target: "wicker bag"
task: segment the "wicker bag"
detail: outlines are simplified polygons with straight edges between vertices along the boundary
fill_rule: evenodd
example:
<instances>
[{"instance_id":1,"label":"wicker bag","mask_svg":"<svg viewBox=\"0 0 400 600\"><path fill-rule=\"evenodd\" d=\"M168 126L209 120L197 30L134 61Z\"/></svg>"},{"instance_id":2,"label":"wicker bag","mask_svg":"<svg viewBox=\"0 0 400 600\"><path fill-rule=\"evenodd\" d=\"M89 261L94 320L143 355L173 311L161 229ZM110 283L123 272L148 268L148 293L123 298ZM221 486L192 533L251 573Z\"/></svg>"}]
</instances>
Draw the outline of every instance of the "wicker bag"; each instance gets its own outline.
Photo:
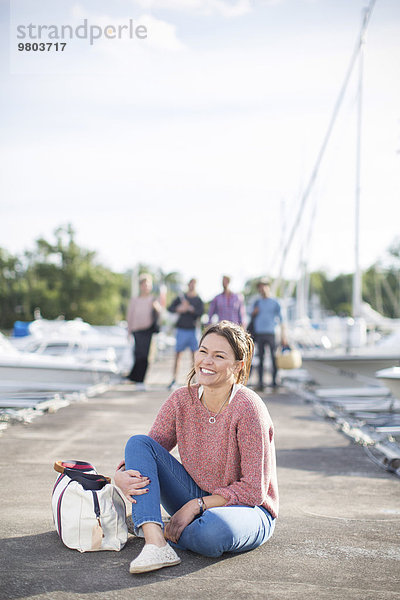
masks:
<instances>
[{"instance_id":1,"label":"wicker bag","mask_svg":"<svg viewBox=\"0 0 400 600\"><path fill-rule=\"evenodd\" d=\"M282 347L278 347L275 357L276 357L276 364L278 369L299 369L302 365L302 359L300 351L292 347L288 346L284 346Z\"/></svg>"}]
</instances>

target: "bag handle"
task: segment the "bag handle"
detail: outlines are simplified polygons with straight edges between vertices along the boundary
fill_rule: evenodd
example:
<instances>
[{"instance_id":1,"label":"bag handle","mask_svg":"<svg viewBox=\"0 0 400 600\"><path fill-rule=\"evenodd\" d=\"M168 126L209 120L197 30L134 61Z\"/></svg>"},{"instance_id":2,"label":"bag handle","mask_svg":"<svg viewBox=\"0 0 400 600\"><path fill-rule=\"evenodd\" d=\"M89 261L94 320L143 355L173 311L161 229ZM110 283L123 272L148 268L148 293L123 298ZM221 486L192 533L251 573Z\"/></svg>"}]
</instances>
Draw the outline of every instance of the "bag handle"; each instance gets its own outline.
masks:
<instances>
[{"instance_id":1,"label":"bag handle","mask_svg":"<svg viewBox=\"0 0 400 600\"><path fill-rule=\"evenodd\" d=\"M68 476L71 479L81 484L84 489L91 490L100 490L106 485L111 483L111 478L106 476L100 475L96 473L89 473L86 471L95 471L94 467L89 463L78 461L71 461L65 462L61 461L57 461L53 464L56 471Z\"/></svg>"},{"instance_id":2,"label":"bag handle","mask_svg":"<svg viewBox=\"0 0 400 600\"><path fill-rule=\"evenodd\" d=\"M72 480L78 482L86 490L97 491L102 489L106 485L111 483L111 479L102 475L79 472L73 469L65 469L64 474L68 476Z\"/></svg>"},{"instance_id":3,"label":"bag handle","mask_svg":"<svg viewBox=\"0 0 400 600\"><path fill-rule=\"evenodd\" d=\"M75 469L78 471L83 472L92 471L96 472L94 466L87 462L72 460L67 461L56 461L54 464L54 470L58 472L63 474L66 468L71 469Z\"/></svg>"}]
</instances>

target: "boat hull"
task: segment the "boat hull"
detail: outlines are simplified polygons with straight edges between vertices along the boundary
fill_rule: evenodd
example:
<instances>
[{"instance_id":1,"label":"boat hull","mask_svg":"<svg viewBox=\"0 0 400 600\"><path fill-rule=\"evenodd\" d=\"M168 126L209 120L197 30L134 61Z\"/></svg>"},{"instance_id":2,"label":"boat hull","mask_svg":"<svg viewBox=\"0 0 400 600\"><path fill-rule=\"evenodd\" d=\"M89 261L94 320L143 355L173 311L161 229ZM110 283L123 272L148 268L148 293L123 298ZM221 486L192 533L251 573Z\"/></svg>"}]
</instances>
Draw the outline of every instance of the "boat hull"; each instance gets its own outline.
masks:
<instances>
[{"instance_id":1,"label":"boat hull","mask_svg":"<svg viewBox=\"0 0 400 600\"><path fill-rule=\"evenodd\" d=\"M375 378L376 371L388 368L394 365L400 365L400 355L394 355L379 356L375 355L367 356L354 355L326 356L311 357L303 356L303 366L308 372L313 380L319 385L325 387L358 387L362 384L369 385L381 385Z\"/></svg>"},{"instance_id":2,"label":"boat hull","mask_svg":"<svg viewBox=\"0 0 400 600\"><path fill-rule=\"evenodd\" d=\"M395 398L400 399L400 367L394 367L392 368L384 369L376 373L377 378L390 390L392 394Z\"/></svg>"},{"instance_id":3,"label":"boat hull","mask_svg":"<svg viewBox=\"0 0 400 600\"><path fill-rule=\"evenodd\" d=\"M35 365L24 365L0 364L0 380L3 384L11 382L21 384L35 384L86 385L90 386L109 382L115 373L109 370L85 369L71 366L67 367L55 367Z\"/></svg>"}]
</instances>

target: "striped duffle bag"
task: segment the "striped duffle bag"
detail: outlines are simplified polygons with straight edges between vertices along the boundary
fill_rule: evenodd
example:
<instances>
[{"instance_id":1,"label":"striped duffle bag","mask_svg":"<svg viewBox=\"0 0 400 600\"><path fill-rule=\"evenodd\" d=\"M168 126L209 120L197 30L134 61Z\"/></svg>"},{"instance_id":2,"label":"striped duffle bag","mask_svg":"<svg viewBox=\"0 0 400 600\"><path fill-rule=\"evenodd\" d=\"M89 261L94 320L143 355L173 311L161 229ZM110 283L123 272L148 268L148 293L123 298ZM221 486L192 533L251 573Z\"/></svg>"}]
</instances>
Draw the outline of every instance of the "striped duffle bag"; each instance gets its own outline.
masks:
<instances>
[{"instance_id":1,"label":"striped duffle bag","mask_svg":"<svg viewBox=\"0 0 400 600\"><path fill-rule=\"evenodd\" d=\"M58 461L54 464L54 468L59 474L53 489L52 498L53 519L57 531L64 544L68 547L83 552L90 551L111 550L118 551L122 549L127 541L128 533L126 522L126 507L122 495L111 482L110 478L97 473L96 469L89 463L80 461Z\"/></svg>"}]
</instances>

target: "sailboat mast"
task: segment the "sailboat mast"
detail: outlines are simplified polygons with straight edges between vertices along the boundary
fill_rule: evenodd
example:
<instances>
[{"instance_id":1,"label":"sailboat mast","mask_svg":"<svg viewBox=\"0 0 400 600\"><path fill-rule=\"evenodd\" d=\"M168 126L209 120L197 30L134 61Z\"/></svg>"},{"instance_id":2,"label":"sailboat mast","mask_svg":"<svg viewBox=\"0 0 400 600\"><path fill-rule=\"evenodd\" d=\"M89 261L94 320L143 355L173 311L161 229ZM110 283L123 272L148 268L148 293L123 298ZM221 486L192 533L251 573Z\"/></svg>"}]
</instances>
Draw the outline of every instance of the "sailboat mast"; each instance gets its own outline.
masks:
<instances>
[{"instance_id":1,"label":"sailboat mast","mask_svg":"<svg viewBox=\"0 0 400 600\"><path fill-rule=\"evenodd\" d=\"M367 8L364 9L359 44L358 66L359 68L357 114L357 131L356 154L356 175L355 198L355 210L354 263L352 309L353 317L357 318L361 317L362 292L362 275L360 265L360 211L361 189L361 147L362 125L363 91L364 59L365 36L369 20L376 1L372 0Z\"/></svg>"},{"instance_id":2,"label":"sailboat mast","mask_svg":"<svg viewBox=\"0 0 400 600\"><path fill-rule=\"evenodd\" d=\"M362 289L362 276L360 266L360 210L361 188L361 146L362 124L363 77L363 64L365 37L365 31L366 11L364 11L362 33L360 39L360 48L358 60L359 72L357 101L357 120L356 165L355 207L354 258L353 292L352 305L353 318L359 318L361 315Z\"/></svg>"},{"instance_id":3,"label":"sailboat mast","mask_svg":"<svg viewBox=\"0 0 400 600\"><path fill-rule=\"evenodd\" d=\"M299 226L307 202L317 178L318 172L334 127L351 76L359 54L363 49L365 35L376 1L377 0L370 0L369 6L365 10L361 30L343 83L336 101L330 121L309 180L301 197L299 208L283 248L279 271L279 279L283 277L283 272L287 256L296 232ZM359 119L358 165L357 170L360 174L361 120L361 106L362 94L359 94ZM359 274L359 283L357 287L357 297L359 298L357 312L361 311L361 278ZM361 58L360 64L361 66L360 73L360 93L362 91L362 70L363 62ZM356 254L358 263L359 248L358 233L357 231ZM358 175L358 197L360 187L359 180L361 175ZM358 228L359 220L358 215L356 221ZM354 305L355 292L353 295L353 307Z\"/></svg>"}]
</instances>

